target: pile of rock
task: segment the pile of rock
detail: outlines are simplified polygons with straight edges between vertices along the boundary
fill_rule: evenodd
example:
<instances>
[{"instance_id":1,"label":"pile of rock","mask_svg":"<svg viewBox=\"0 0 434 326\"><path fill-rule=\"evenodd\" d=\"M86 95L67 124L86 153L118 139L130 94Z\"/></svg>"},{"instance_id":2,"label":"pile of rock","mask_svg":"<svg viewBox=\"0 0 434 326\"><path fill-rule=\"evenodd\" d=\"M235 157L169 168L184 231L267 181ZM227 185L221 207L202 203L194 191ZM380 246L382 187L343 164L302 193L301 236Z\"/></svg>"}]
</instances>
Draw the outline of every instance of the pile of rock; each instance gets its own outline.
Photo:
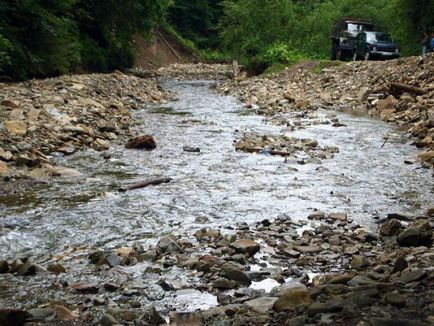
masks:
<instances>
[{"instance_id":1,"label":"pile of rock","mask_svg":"<svg viewBox=\"0 0 434 326\"><path fill-rule=\"evenodd\" d=\"M162 67L157 70L157 74L164 79L192 80L215 80L226 79L233 76L232 66L225 64L212 64L199 63L195 64L174 64L166 67Z\"/></svg>"},{"instance_id":2,"label":"pile of rock","mask_svg":"<svg viewBox=\"0 0 434 326\"><path fill-rule=\"evenodd\" d=\"M235 143L236 150L252 153L261 153L273 155L287 156L295 156L296 153L302 153L309 156L311 158L316 158L321 159L332 158L335 153L339 152L339 149L335 147L320 147L315 139L299 139L282 135L262 135L255 133L248 133L243 136L244 137Z\"/></svg>"},{"instance_id":3,"label":"pile of rock","mask_svg":"<svg viewBox=\"0 0 434 326\"><path fill-rule=\"evenodd\" d=\"M157 103L164 103L174 95L161 90L154 79L143 79L116 72L111 74L101 74L66 76L42 80L34 80L13 84L0 84L1 93L0 100L0 156L0 176L13 176L18 173L14 168L19 168L24 175L28 175L35 169L49 163L49 155L54 152L69 155L82 148L92 148L99 151L109 149L111 142L122 142L133 134L129 128L134 122L131 118L130 110L143 108L146 104Z\"/></svg>"},{"instance_id":4,"label":"pile of rock","mask_svg":"<svg viewBox=\"0 0 434 326\"><path fill-rule=\"evenodd\" d=\"M234 95L245 103L247 107L255 107L259 113L278 114L291 111L316 109L320 107L327 107L337 109L361 110L368 111L386 121L394 122L406 128L410 134L418 139L415 145L426 150L420 155L420 159L429 165L434 164L434 59L432 55L423 59L416 57L405 58L383 62L354 62L338 64L334 63L325 68L321 69L321 63L302 63L287 69L279 74L266 77L257 77L246 79L244 75L220 85L219 89L222 93Z\"/></svg>"}]
</instances>

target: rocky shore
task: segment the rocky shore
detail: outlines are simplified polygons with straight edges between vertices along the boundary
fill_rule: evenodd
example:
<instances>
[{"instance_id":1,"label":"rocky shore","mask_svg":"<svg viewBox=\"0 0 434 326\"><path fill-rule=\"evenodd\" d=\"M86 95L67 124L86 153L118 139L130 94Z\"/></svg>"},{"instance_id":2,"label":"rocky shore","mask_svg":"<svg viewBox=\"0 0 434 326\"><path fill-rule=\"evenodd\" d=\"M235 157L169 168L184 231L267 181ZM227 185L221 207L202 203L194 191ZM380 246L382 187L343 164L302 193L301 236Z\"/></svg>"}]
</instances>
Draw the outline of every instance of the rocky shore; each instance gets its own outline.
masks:
<instances>
[{"instance_id":1,"label":"rocky shore","mask_svg":"<svg viewBox=\"0 0 434 326\"><path fill-rule=\"evenodd\" d=\"M1 93L0 104L0 177L42 179L55 175L71 174L73 171L52 166L49 158L57 155L70 155L79 150L90 148L97 151L109 150L110 144L122 143L130 137L136 136L129 129L134 123L131 117L131 110L141 109L146 105L164 103L174 98L174 95L160 88L155 79L144 79L117 72L110 74L101 74L66 76L42 80L35 80L12 84L0 84Z\"/></svg>"},{"instance_id":2,"label":"rocky shore","mask_svg":"<svg viewBox=\"0 0 434 326\"><path fill-rule=\"evenodd\" d=\"M430 55L423 59L416 57L405 58L383 62L374 61L362 62L336 63L306 62L298 64L279 73L264 77L246 78L246 74L241 74L238 78L227 81L219 86L219 92L235 96L245 104L246 110L253 110L259 114L263 114L274 123L290 126L296 128L304 126L295 125L292 117L297 115L308 116L320 108L330 108L334 110L342 110L368 113L385 121L396 123L410 136L414 138L414 144L424 150L418 156L425 166L434 166L434 56Z\"/></svg>"},{"instance_id":3,"label":"rocky shore","mask_svg":"<svg viewBox=\"0 0 434 326\"><path fill-rule=\"evenodd\" d=\"M27 260L0 261L0 272L27 278L42 276L52 284L46 289L52 298L51 302L24 310L0 309L0 320L6 325L20 325L19 321L38 322L68 322L72 324L125 325L160 325L168 322L172 325L290 325L431 325L434 321L434 250L432 246L433 212L429 211L427 215L411 218L397 214L389 214L385 220L379 222L378 232L370 232L349 220L346 214L318 212L308 215L308 222L296 222L284 215L272 220L264 220L251 227L241 223L233 230L204 228L194 234L194 238L175 237L171 235L161 238L156 246L144 248L139 244L110 251L94 251L81 259L81 264L88 264L89 271L103 281L70 284L65 280L69 268L53 261L40 265ZM143 297L151 301L163 297L175 298L208 292L216 297L215 307L204 311L188 312L166 310L158 311L151 304L143 305ZM137 265L143 269L145 263L146 267L143 278L153 277L155 284L130 279L125 272ZM167 273L171 270L183 274L182 279L173 279Z\"/></svg>"}]
</instances>

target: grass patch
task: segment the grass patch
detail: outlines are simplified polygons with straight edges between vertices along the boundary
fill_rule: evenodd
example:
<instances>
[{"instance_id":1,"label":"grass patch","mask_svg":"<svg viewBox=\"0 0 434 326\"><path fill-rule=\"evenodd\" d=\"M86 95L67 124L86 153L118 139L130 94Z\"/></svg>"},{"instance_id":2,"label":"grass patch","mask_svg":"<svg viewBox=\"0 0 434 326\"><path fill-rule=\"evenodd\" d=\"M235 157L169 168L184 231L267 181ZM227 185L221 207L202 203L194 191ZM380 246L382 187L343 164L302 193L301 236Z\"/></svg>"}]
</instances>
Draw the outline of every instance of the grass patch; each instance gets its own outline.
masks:
<instances>
[{"instance_id":1,"label":"grass patch","mask_svg":"<svg viewBox=\"0 0 434 326\"><path fill-rule=\"evenodd\" d=\"M291 66L296 63L291 64L275 63L267 68L262 74L264 76L268 76L279 73L284 70L286 70L284 69Z\"/></svg>"}]
</instances>

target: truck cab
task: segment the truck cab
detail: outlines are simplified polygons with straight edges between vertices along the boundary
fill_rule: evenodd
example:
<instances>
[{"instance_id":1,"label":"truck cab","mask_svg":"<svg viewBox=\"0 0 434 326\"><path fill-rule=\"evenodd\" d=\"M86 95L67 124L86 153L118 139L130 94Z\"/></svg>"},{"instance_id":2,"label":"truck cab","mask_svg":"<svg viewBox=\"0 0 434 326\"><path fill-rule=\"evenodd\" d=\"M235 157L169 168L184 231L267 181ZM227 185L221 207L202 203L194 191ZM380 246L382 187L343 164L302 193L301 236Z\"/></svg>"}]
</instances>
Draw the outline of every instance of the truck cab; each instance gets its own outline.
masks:
<instances>
[{"instance_id":1,"label":"truck cab","mask_svg":"<svg viewBox=\"0 0 434 326\"><path fill-rule=\"evenodd\" d=\"M354 41L356 37L360 32L367 31L374 31L374 25L370 22L365 20L346 18L344 18L334 25L332 32L332 47L331 60L342 60L352 58L354 51Z\"/></svg>"}]
</instances>

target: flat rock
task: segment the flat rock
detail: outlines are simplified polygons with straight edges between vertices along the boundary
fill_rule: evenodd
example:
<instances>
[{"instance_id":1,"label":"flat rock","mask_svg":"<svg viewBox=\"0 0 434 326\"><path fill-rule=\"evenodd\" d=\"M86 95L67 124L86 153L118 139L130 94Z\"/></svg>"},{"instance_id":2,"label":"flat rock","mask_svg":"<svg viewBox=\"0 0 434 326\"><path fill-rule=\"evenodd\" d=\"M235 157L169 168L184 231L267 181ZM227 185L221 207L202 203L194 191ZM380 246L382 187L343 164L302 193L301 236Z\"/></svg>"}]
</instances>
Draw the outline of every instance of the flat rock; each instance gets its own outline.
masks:
<instances>
[{"instance_id":1,"label":"flat rock","mask_svg":"<svg viewBox=\"0 0 434 326\"><path fill-rule=\"evenodd\" d=\"M427 273L423 270L421 269L417 269L415 270L409 270L402 272L401 276L397 278L397 281L401 283L405 283L405 284L414 282L419 281L427 277Z\"/></svg>"},{"instance_id":2,"label":"flat rock","mask_svg":"<svg viewBox=\"0 0 434 326\"><path fill-rule=\"evenodd\" d=\"M408 226L403 232L399 233L398 238L397 236L397 241L400 246L416 246L429 245L433 234L432 228L429 222L425 220L419 220L414 223Z\"/></svg>"},{"instance_id":3,"label":"flat rock","mask_svg":"<svg viewBox=\"0 0 434 326\"><path fill-rule=\"evenodd\" d=\"M293 249L299 252L304 254L309 253L316 253L322 251L322 250L319 246L315 245L311 245L309 246L294 246Z\"/></svg>"},{"instance_id":4,"label":"flat rock","mask_svg":"<svg viewBox=\"0 0 434 326\"><path fill-rule=\"evenodd\" d=\"M257 243L249 239L241 239L231 243L230 246L232 248L237 252L242 253L246 253L250 256L254 255L254 254L260 250L260 245Z\"/></svg>"},{"instance_id":5,"label":"flat rock","mask_svg":"<svg viewBox=\"0 0 434 326\"><path fill-rule=\"evenodd\" d=\"M253 311L260 313L265 313L273 309L273 307L278 298L274 297L260 297L249 301L246 301L244 304L250 308Z\"/></svg>"}]
</instances>

